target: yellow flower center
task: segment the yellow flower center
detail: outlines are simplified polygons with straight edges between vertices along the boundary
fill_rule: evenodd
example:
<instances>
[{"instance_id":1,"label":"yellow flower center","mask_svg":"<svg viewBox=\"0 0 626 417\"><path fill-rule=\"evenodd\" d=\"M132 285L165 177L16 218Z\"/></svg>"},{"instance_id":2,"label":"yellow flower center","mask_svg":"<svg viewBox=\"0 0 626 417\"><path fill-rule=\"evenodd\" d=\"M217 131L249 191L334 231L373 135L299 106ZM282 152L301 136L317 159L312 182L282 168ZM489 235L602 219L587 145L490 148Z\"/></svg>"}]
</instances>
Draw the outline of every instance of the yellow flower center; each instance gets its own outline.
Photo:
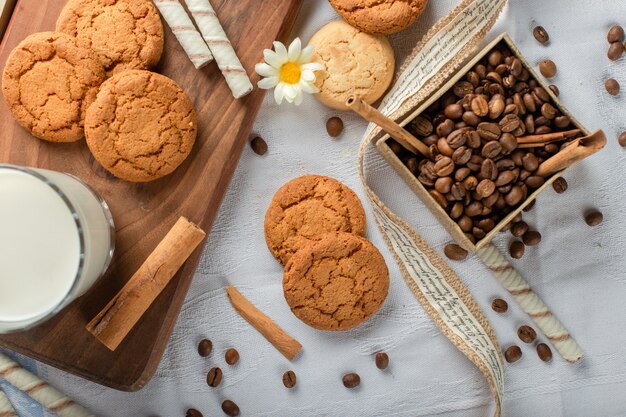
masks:
<instances>
[{"instance_id":1,"label":"yellow flower center","mask_svg":"<svg viewBox=\"0 0 626 417\"><path fill-rule=\"evenodd\" d=\"M301 72L300 67L296 64L292 62L287 62L281 66L280 70L279 75L280 80L286 83L291 84L297 84L300 80Z\"/></svg>"}]
</instances>

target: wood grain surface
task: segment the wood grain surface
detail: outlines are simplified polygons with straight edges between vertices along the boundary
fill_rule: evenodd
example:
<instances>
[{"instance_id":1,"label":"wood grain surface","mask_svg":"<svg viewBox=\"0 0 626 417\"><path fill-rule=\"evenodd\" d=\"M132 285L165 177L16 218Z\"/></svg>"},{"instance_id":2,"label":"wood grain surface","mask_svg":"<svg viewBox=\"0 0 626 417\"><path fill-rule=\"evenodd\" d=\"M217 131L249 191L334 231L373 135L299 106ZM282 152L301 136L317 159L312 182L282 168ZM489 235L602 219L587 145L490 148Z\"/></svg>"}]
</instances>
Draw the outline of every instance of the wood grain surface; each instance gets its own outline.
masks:
<instances>
[{"instance_id":1,"label":"wood grain surface","mask_svg":"<svg viewBox=\"0 0 626 417\"><path fill-rule=\"evenodd\" d=\"M190 95L198 114L199 129L197 142L190 156L173 174L151 183L135 184L115 179L94 161L84 141L68 144L51 144L34 138L13 120L4 101L0 99L0 162L47 168L70 173L79 177L100 193L110 205L116 225L116 252L110 270L89 292L47 323L28 331L0 337L0 345L29 356L66 371L119 390L132 391L141 389L152 377L162 356L193 276L201 253L198 248L118 349L114 352L110 351L85 330L85 324L100 311L132 275L180 216L185 216L209 232L263 98L263 90L256 89L243 99L234 100L215 62L199 71L194 68L168 27L164 22L166 40L164 56L155 70L172 78ZM259 78L254 73L254 64L262 60L262 51L276 39L286 40L302 0L210 0L214 7L243 64L255 85ZM0 47L0 68L4 67L9 52L26 36L34 32L53 30L64 0L19 0Z\"/></svg>"}]
</instances>

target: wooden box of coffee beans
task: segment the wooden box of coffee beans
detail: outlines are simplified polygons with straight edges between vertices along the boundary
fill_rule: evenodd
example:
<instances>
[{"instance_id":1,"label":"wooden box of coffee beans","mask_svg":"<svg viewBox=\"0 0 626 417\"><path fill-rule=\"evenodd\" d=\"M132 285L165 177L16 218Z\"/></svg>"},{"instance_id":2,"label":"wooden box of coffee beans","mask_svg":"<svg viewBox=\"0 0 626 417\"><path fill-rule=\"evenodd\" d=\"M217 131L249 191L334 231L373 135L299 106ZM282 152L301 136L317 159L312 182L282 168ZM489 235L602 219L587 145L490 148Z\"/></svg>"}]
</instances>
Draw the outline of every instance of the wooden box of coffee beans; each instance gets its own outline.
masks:
<instances>
[{"instance_id":1,"label":"wooden box of coffee beans","mask_svg":"<svg viewBox=\"0 0 626 417\"><path fill-rule=\"evenodd\" d=\"M535 174L541 163L557 153L573 139L590 134L571 115L555 95L559 90L549 88L535 72L506 34L502 34L478 54L436 93L402 120L396 120L429 147L433 157L429 160L421 155L411 153L387 135L376 143L377 148L420 198L438 218L457 242L466 249L475 252L485 245L561 174L557 173L546 178ZM558 141L552 140L558 132L565 139Z\"/></svg>"}]
</instances>

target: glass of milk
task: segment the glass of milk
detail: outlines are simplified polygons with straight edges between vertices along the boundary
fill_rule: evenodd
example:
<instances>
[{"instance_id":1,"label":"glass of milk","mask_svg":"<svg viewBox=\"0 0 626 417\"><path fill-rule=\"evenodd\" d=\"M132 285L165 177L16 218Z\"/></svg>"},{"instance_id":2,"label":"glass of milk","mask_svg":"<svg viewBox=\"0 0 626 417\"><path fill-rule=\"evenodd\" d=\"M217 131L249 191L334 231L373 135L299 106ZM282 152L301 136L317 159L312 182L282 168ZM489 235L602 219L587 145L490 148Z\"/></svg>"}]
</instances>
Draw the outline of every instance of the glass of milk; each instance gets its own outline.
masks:
<instances>
[{"instance_id":1,"label":"glass of milk","mask_svg":"<svg viewBox=\"0 0 626 417\"><path fill-rule=\"evenodd\" d=\"M0 334L26 329L46 321L74 300L86 292L107 269L114 251L114 226L111 214L105 201L83 182L71 175L48 170L0 164Z\"/></svg>"}]
</instances>

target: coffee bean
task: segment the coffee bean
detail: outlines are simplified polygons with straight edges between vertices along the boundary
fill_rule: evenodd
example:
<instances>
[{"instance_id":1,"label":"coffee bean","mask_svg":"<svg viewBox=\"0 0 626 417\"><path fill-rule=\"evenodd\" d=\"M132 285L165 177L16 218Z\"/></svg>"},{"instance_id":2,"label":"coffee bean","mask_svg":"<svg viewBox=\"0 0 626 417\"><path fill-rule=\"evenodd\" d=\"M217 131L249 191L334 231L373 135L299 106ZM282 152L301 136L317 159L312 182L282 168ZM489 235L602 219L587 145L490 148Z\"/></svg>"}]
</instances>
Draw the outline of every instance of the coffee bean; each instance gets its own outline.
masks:
<instances>
[{"instance_id":1,"label":"coffee bean","mask_svg":"<svg viewBox=\"0 0 626 417\"><path fill-rule=\"evenodd\" d=\"M462 118L462 119L467 125L472 126L476 126L480 123L480 119L476 114L471 111L467 111L463 113Z\"/></svg>"},{"instance_id":2,"label":"coffee bean","mask_svg":"<svg viewBox=\"0 0 626 417\"><path fill-rule=\"evenodd\" d=\"M547 362L549 362L552 358L552 352L549 346L544 343L539 343L541 344L538 344L536 349L539 357L542 361Z\"/></svg>"},{"instance_id":3,"label":"coffee bean","mask_svg":"<svg viewBox=\"0 0 626 417\"><path fill-rule=\"evenodd\" d=\"M612 96L616 96L619 92L620 90L620 86L618 82L614 79L609 79L605 81L605 88L608 93Z\"/></svg>"},{"instance_id":4,"label":"coffee bean","mask_svg":"<svg viewBox=\"0 0 626 417\"><path fill-rule=\"evenodd\" d=\"M482 200L485 207L490 208L492 208L497 202L500 197L500 195L499 191L496 191L493 193L488 197Z\"/></svg>"},{"instance_id":5,"label":"coffee bean","mask_svg":"<svg viewBox=\"0 0 626 417\"><path fill-rule=\"evenodd\" d=\"M621 26L617 25L613 25L610 29L607 35L607 39L609 43L618 42L622 42L624 38L624 30Z\"/></svg>"},{"instance_id":6,"label":"coffee bean","mask_svg":"<svg viewBox=\"0 0 626 417\"><path fill-rule=\"evenodd\" d=\"M497 140L491 140L485 144L482 150L481 155L485 158L495 159L495 158L499 156L502 150L502 146L500 144Z\"/></svg>"},{"instance_id":7,"label":"coffee bean","mask_svg":"<svg viewBox=\"0 0 626 417\"><path fill-rule=\"evenodd\" d=\"M568 184L566 180L562 177L558 177L552 184L554 190L559 194L563 193L567 190L568 186Z\"/></svg>"},{"instance_id":8,"label":"coffee bean","mask_svg":"<svg viewBox=\"0 0 626 417\"><path fill-rule=\"evenodd\" d=\"M500 138L501 132L500 128L497 124L489 122L483 122L478 125L476 131L480 137L486 140L490 141L494 141Z\"/></svg>"},{"instance_id":9,"label":"coffee bean","mask_svg":"<svg viewBox=\"0 0 626 417\"><path fill-rule=\"evenodd\" d=\"M485 232L481 229L477 227L473 227L472 230L472 235L478 240L482 239L485 235Z\"/></svg>"},{"instance_id":10,"label":"coffee bean","mask_svg":"<svg viewBox=\"0 0 626 417\"><path fill-rule=\"evenodd\" d=\"M525 245L520 241L516 241L518 240L512 242L509 248L509 252L512 258L516 259L520 259L523 257L525 250Z\"/></svg>"},{"instance_id":11,"label":"coffee bean","mask_svg":"<svg viewBox=\"0 0 626 417\"><path fill-rule=\"evenodd\" d=\"M489 179L495 181L498 177L498 170L495 163L492 159L487 158L483 162L481 166L480 174L483 179Z\"/></svg>"},{"instance_id":12,"label":"coffee bean","mask_svg":"<svg viewBox=\"0 0 626 417\"><path fill-rule=\"evenodd\" d=\"M626 147L626 132L622 132L619 136L618 138L618 142L620 146L625 147Z\"/></svg>"},{"instance_id":13,"label":"coffee bean","mask_svg":"<svg viewBox=\"0 0 626 417\"><path fill-rule=\"evenodd\" d=\"M268 146L264 139L258 136L255 136L250 143L252 149L255 153L259 155L263 155L267 152L268 148Z\"/></svg>"},{"instance_id":14,"label":"coffee bean","mask_svg":"<svg viewBox=\"0 0 626 417\"><path fill-rule=\"evenodd\" d=\"M199 343L198 348L198 352L200 356L205 357L209 356L212 350L212 343L209 339L204 339Z\"/></svg>"},{"instance_id":15,"label":"coffee bean","mask_svg":"<svg viewBox=\"0 0 626 417\"><path fill-rule=\"evenodd\" d=\"M495 190L495 183L492 181L488 179L482 179L484 180L480 181L476 188L476 192L483 198L485 198L491 195Z\"/></svg>"},{"instance_id":16,"label":"coffee bean","mask_svg":"<svg viewBox=\"0 0 626 417\"><path fill-rule=\"evenodd\" d=\"M343 376L342 381L343 381L343 385L347 388L353 388L357 387L360 383L360 378L358 374L356 373L348 373Z\"/></svg>"},{"instance_id":17,"label":"coffee bean","mask_svg":"<svg viewBox=\"0 0 626 417\"><path fill-rule=\"evenodd\" d=\"M523 209L523 212L527 212L533 209L536 203L536 200L534 199L528 203Z\"/></svg>"},{"instance_id":18,"label":"coffee bean","mask_svg":"<svg viewBox=\"0 0 626 417\"><path fill-rule=\"evenodd\" d=\"M526 325L523 325L519 327L517 332L518 336L523 342L527 343L531 343L535 340L537 335L535 330L531 327Z\"/></svg>"},{"instance_id":19,"label":"coffee bean","mask_svg":"<svg viewBox=\"0 0 626 417\"><path fill-rule=\"evenodd\" d=\"M326 124L326 128L328 133L332 138L337 137L342 133L343 129L343 122L341 118L337 117L332 117L327 120Z\"/></svg>"},{"instance_id":20,"label":"coffee bean","mask_svg":"<svg viewBox=\"0 0 626 417\"><path fill-rule=\"evenodd\" d=\"M491 306L494 311L500 313L505 313L508 309L508 303L504 300L499 298L495 298L492 302Z\"/></svg>"},{"instance_id":21,"label":"coffee bean","mask_svg":"<svg viewBox=\"0 0 626 417\"><path fill-rule=\"evenodd\" d=\"M555 76L557 72L557 68L555 63L551 60L547 59L546 60L542 60L539 64L539 69L542 75L547 78L551 78Z\"/></svg>"},{"instance_id":22,"label":"coffee bean","mask_svg":"<svg viewBox=\"0 0 626 417\"><path fill-rule=\"evenodd\" d=\"M453 179L450 177L441 177L436 180L434 185L436 190L440 193L445 194L449 192L451 187L453 183Z\"/></svg>"},{"instance_id":23,"label":"coffee bean","mask_svg":"<svg viewBox=\"0 0 626 417\"><path fill-rule=\"evenodd\" d=\"M437 142L437 148L440 154L449 157L454 153L454 149L451 148L446 139L442 137Z\"/></svg>"},{"instance_id":24,"label":"coffee bean","mask_svg":"<svg viewBox=\"0 0 626 417\"><path fill-rule=\"evenodd\" d=\"M460 98L462 98L468 94L469 94L473 93L474 89L473 85L469 82L465 81L459 81L454 85L452 90L455 95Z\"/></svg>"},{"instance_id":25,"label":"coffee bean","mask_svg":"<svg viewBox=\"0 0 626 417\"><path fill-rule=\"evenodd\" d=\"M399 143L391 139L386 142L389 147L394 154L399 154L401 151L402 153L403 148Z\"/></svg>"},{"instance_id":26,"label":"coffee bean","mask_svg":"<svg viewBox=\"0 0 626 417\"><path fill-rule=\"evenodd\" d=\"M514 168L515 168L515 164L513 160L509 158L503 158L505 159L501 159L496 162L496 167L497 167L499 171L510 170Z\"/></svg>"},{"instance_id":27,"label":"coffee bean","mask_svg":"<svg viewBox=\"0 0 626 417\"><path fill-rule=\"evenodd\" d=\"M229 348L225 353L225 360L227 364L232 365L236 364L239 360L239 355L238 351L234 348Z\"/></svg>"},{"instance_id":28,"label":"coffee bean","mask_svg":"<svg viewBox=\"0 0 626 417\"><path fill-rule=\"evenodd\" d=\"M516 345L512 345L506 349L504 353L504 356L507 362L512 363L517 361L522 358L522 353L520 348Z\"/></svg>"},{"instance_id":29,"label":"coffee bean","mask_svg":"<svg viewBox=\"0 0 626 417\"><path fill-rule=\"evenodd\" d=\"M443 194L436 190L429 190L430 194L433 198L441 207L445 209L447 207L448 203L447 199L446 198Z\"/></svg>"},{"instance_id":30,"label":"coffee bean","mask_svg":"<svg viewBox=\"0 0 626 417\"><path fill-rule=\"evenodd\" d=\"M525 154L522 158L522 164L524 168L525 169L530 172L534 171L538 168L539 164L537 157L533 154L529 152ZM521 179L525 181L525 178Z\"/></svg>"},{"instance_id":31,"label":"coffee bean","mask_svg":"<svg viewBox=\"0 0 626 417\"><path fill-rule=\"evenodd\" d=\"M511 234L516 237L521 237L527 232L529 228L527 223L523 221L518 221L511 224Z\"/></svg>"},{"instance_id":32,"label":"coffee bean","mask_svg":"<svg viewBox=\"0 0 626 417\"><path fill-rule=\"evenodd\" d=\"M435 163L435 173L440 177L446 176L450 175L454 171L455 165L452 159L448 157L444 156Z\"/></svg>"},{"instance_id":33,"label":"coffee bean","mask_svg":"<svg viewBox=\"0 0 626 417\"><path fill-rule=\"evenodd\" d=\"M450 134L454 129L454 123L451 119L446 119L446 120L438 125L437 124L436 132L439 137L443 138Z\"/></svg>"},{"instance_id":34,"label":"coffee bean","mask_svg":"<svg viewBox=\"0 0 626 417\"><path fill-rule=\"evenodd\" d=\"M544 103L541 108L541 113L546 119L551 120L555 118L557 114L557 110L549 103Z\"/></svg>"},{"instance_id":35,"label":"coffee bean","mask_svg":"<svg viewBox=\"0 0 626 417\"><path fill-rule=\"evenodd\" d=\"M535 176L530 176L526 179L525 183L528 187L536 189L540 187L544 184L545 181L543 177L534 175Z\"/></svg>"},{"instance_id":36,"label":"coffee bean","mask_svg":"<svg viewBox=\"0 0 626 417\"><path fill-rule=\"evenodd\" d=\"M610 60L614 61L620 59L624 51L624 47L621 42L614 42L610 44L607 54L607 56Z\"/></svg>"},{"instance_id":37,"label":"coffee bean","mask_svg":"<svg viewBox=\"0 0 626 417\"><path fill-rule=\"evenodd\" d=\"M493 219L489 218L485 218L487 219L483 219L478 222L478 227L488 233L489 232L495 227L495 223Z\"/></svg>"},{"instance_id":38,"label":"coffee bean","mask_svg":"<svg viewBox=\"0 0 626 417\"><path fill-rule=\"evenodd\" d=\"M598 225L602 223L603 219L603 214L600 212L595 210L590 212L585 215L585 221L589 226L593 227Z\"/></svg>"},{"instance_id":39,"label":"coffee bean","mask_svg":"<svg viewBox=\"0 0 626 417\"><path fill-rule=\"evenodd\" d=\"M223 377L223 373L219 367L215 367L211 369L210 370L207 375L207 384L211 387L215 387L219 386L221 382Z\"/></svg>"},{"instance_id":40,"label":"coffee bean","mask_svg":"<svg viewBox=\"0 0 626 417\"><path fill-rule=\"evenodd\" d=\"M472 230L473 224L471 218L465 215L463 215L457 222L457 223L463 232L469 232Z\"/></svg>"},{"instance_id":41,"label":"coffee bean","mask_svg":"<svg viewBox=\"0 0 626 417\"><path fill-rule=\"evenodd\" d=\"M463 184L457 182L452 185L450 193L452 197L455 201L460 201L464 199L466 195L466 190Z\"/></svg>"},{"instance_id":42,"label":"coffee bean","mask_svg":"<svg viewBox=\"0 0 626 417\"><path fill-rule=\"evenodd\" d=\"M515 206L521 202L523 198L523 192L520 186L516 185L511 188L511 189L504 197L505 201L508 206Z\"/></svg>"},{"instance_id":43,"label":"coffee bean","mask_svg":"<svg viewBox=\"0 0 626 417\"><path fill-rule=\"evenodd\" d=\"M417 135L422 136L430 136L434 129L433 125L430 120L422 116L417 116L411 123L410 125Z\"/></svg>"},{"instance_id":44,"label":"coffee bean","mask_svg":"<svg viewBox=\"0 0 626 417\"><path fill-rule=\"evenodd\" d=\"M476 130L471 130L466 132L466 144L469 148L476 149L480 147L481 143L481 138L479 134Z\"/></svg>"},{"instance_id":45,"label":"coffee bean","mask_svg":"<svg viewBox=\"0 0 626 417\"><path fill-rule=\"evenodd\" d=\"M558 97L560 93L560 92L557 86L555 85L549 85L549 89L554 93L554 95Z\"/></svg>"},{"instance_id":46,"label":"coffee bean","mask_svg":"<svg viewBox=\"0 0 626 417\"><path fill-rule=\"evenodd\" d=\"M447 257L452 260L464 260L468 254L467 250L466 250L457 244L453 243L449 243L444 248L444 252Z\"/></svg>"},{"instance_id":47,"label":"coffee bean","mask_svg":"<svg viewBox=\"0 0 626 417\"><path fill-rule=\"evenodd\" d=\"M450 216L452 219L456 219L460 217L463 213L464 211L464 207L462 203L458 202L453 205L453 206L450 212Z\"/></svg>"},{"instance_id":48,"label":"coffee bean","mask_svg":"<svg viewBox=\"0 0 626 417\"><path fill-rule=\"evenodd\" d=\"M452 156L452 159L455 164L460 166L466 164L470 159L472 155L472 150L464 146L462 146L455 150Z\"/></svg>"},{"instance_id":49,"label":"coffee bean","mask_svg":"<svg viewBox=\"0 0 626 417\"><path fill-rule=\"evenodd\" d=\"M221 407L224 413L230 417L236 417L240 415L240 410L236 403L230 400L226 400L222 403Z\"/></svg>"},{"instance_id":50,"label":"coffee bean","mask_svg":"<svg viewBox=\"0 0 626 417\"><path fill-rule=\"evenodd\" d=\"M471 172L471 170L469 168L465 167L461 167L455 172L454 179L459 182L465 179Z\"/></svg>"},{"instance_id":51,"label":"coffee bean","mask_svg":"<svg viewBox=\"0 0 626 417\"><path fill-rule=\"evenodd\" d=\"M546 30L541 26L536 26L533 30L533 35L537 41L544 45L546 45L549 41L549 36Z\"/></svg>"},{"instance_id":52,"label":"coffee bean","mask_svg":"<svg viewBox=\"0 0 626 417\"><path fill-rule=\"evenodd\" d=\"M486 98L482 95L478 95L472 100L471 105L471 109L473 113L480 117L486 116L489 112L489 103Z\"/></svg>"},{"instance_id":53,"label":"coffee bean","mask_svg":"<svg viewBox=\"0 0 626 417\"><path fill-rule=\"evenodd\" d=\"M566 116L559 116L555 117L554 122L553 121L555 127L562 129L566 128L571 123L570 119Z\"/></svg>"},{"instance_id":54,"label":"coffee bean","mask_svg":"<svg viewBox=\"0 0 626 417\"><path fill-rule=\"evenodd\" d=\"M494 67L495 67L503 62L503 55L501 51L496 49L488 54L488 56L487 60L489 64L490 65Z\"/></svg>"},{"instance_id":55,"label":"coffee bean","mask_svg":"<svg viewBox=\"0 0 626 417\"><path fill-rule=\"evenodd\" d=\"M186 413L185 417L203 417L203 414L199 411L195 409L191 408L187 410Z\"/></svg>"},{"instance_id":56,"label":"coffee bean","mask_svg":"<svg viewBox=\"0 0 626 417\"><path fill-rule=\"evenodd\" d=\"M524 244L528 246L532 246L536 245L541 242L541 238L542 238L540 233L536 231L528 231L522 236L522 240Z\"/></svg>"},{"instance_id":57,"label":"coffee bean","mask_svg":"<svg viewBox=\"0 0 626 417\"><path fill-rule=\"evenodd\" d=\"M297 381L296 380L296 375L293 371L289 370L284 373L282 378L284 386L287 388L291 388L295 387Z\"/></svg>"},{"instance_id":58,"label":"coffee bean","mask_svg":"<svg viewBox=\"0 0 626 417\"><path fill-rule=\"evenodd\" d=\"M462 183L465 190L475 190L478 184L478 179L474 176L468 176Z\"/></svg>"},{"instance_id":59,"label":"coffee bean","mask_svg":"<svg viewBox=\"0 0 626 417\"><path fill-rule=\"evenodd\" d=\"M375 361L377 368L383 370L387 368L389 364L389 356L384 352L378 352L375 357Z\"/></svg>"},{"instance_id":60,"label":"coffee bean","mask_svg":"<svg viewBox=\"0 0 626 417\"><path fill-rule=\"evenodd\" d=\"M516 78L518 78L522 73L524 68L523 67L521 60L517 58L513 58L513 59L510 65L510 73Z\"/></svg>"},{"instance_id":61,"label":"coffee bean","mask_svg":"<svg viewBox=\"0 0 626 417\"><path fill-rule=\"evenodd\" d=\"M447 136L446 140L451 149L456 149L464 145L466 141L466 137L465 132L463 129L457 129L452 132Z\"/></svg>"}]
</instances>

